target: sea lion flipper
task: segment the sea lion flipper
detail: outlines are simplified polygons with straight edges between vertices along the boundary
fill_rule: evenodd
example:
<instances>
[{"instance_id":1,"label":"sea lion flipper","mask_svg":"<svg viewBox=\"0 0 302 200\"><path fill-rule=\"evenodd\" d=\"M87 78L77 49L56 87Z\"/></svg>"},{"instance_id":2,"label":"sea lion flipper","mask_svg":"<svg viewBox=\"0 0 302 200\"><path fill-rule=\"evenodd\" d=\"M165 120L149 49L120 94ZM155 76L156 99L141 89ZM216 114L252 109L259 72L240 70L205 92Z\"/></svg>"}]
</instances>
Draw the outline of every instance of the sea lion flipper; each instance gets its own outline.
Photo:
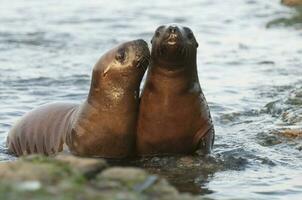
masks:
<instances>
[{"instance_id":1,"label":"sea lion flipper","mask_svg":"<svg viewBox=\"0 0 302 200\"><path fill-rule=\"evenodd\" d=\"M197 140L196 139L197 149L198 150L204 154L206 154L210 153L213 147L215 135L214 127L212 126L211 128L204 133L204 130L203 133L197 132L197 136L199 136Z\"/></svg>"}]
</instances>

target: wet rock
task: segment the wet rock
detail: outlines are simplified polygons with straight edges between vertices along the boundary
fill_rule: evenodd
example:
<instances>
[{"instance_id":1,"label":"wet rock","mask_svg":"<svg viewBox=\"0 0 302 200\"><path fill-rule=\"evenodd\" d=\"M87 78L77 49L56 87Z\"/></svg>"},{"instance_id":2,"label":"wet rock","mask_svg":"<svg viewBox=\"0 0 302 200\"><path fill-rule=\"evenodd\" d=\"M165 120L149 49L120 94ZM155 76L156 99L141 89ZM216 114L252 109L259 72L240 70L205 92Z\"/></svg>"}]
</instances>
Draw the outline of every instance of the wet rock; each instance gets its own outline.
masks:
<instances>
[{"instance_id":1,"label":"wet rock","mask_svg":"<svg viewBox=\"0 0 302 200\"><path fill-rule=\"evenodd\" d=\"M231 156L227 153L224 155L214 154L214 153L210 155L201 155L197 154L190 156L183 156L179 155L177 156L161 157L147 158L143 158L133 161L132 165L142 167L142 166L150 172L153 173L159 174L167 179L171 184L179 189L184 192L189 192L193 194L208 194L214 192L207 189L208 180L215 173L219 171L230 170L241 170L245 169L248 163L247 159L237 155ZM243 152L240 150L238 154Z\"/></svg>"},{"instance_id":2,"label":"wet rock","mask_svg":"<svg viewBox=\"0 0 302 200\"><path fill-rule=\"evenodd\" d=\"M127 168L116 167L114 168L110 168L106 170L97 177L97 183L99 188L111 188L115 192L114 193L122 190L125 188L136 191L138 194L143 195L140 197L147 196L151 199L197 199L188 194L181 194L165 180L158 177L159 176L150 175L141 169L129 167Z\"/></svg>"},{"instance_id":3,"label":"wet rock","mask_svg":"<svg viewBox=\"0 0 302 200\"><path fill-rule=\"evenodd\" d=\"M188 194L181 194L164 179L160 178L159 176L151 175L141 169L135 168L109 167L103 159L92 159L61 155L53 158L34 155L23 158L13 162L6 162L0 163L0 199L13 200L17 199L44 200L50 199L57 200L64 200L83 199L87 200L94 199L122 199L138 199L164 199L201 199Z\"/></svg>"},{"instance_id":4,"label":"wet rock","mask_svg":"<svg viewBox=\"0 0 302 200\"><path fill-rule=\"evenodd\" d=\"M181 166L194 167L192 166L196 165L194 161L194 157L190 156L183 156L185 157L181 157L178 161L178 164Z\"/></svg>"},{"instance_id":5,"label":"wet rock","mask_svg":"<svg viewBox=\"0 0 302 200\"><path fill-rule=\"evenodd\" d=\"M29 156L31 157L24 158L14 162L0 163L0 199L20 199L21 196L24 199L45 199L49 198L54 199L63 199L62 197L64 193L72 193L71 196L74 197L73 190L85 183L85 178L78 170L74 169L65 163L54 159L40 156Z\"/></svg>"},{"instance_id":6,"label":"wet rock","mask_svg":"<svg viewBox=\"0 0 302 200\"><path fill-rule=\"evenodd\" d=\"M57 160L53 160L49 158L45 158L40 156L31 156L14 162L2 163L0 165L0 180L8 180L13 182L26 181L38 181L45 184L55 184L62 178L69 178L74 175L80 178L81 176L77 173L71 168L63 162L58 162Z\"/></svg>"},{"instance_id":7,"label":"wet rock","mask_svg":"<svg viewBox=\"0 0 302 200\"><path fill-rule=\"evenodd\" d=\"M302 89L300 88L301 89L296 89L290 92L285 99L273 101L265 105L264 109L262 111L265 113L270 114L274 117L277 117L281 119L283 124L290 125L294 125L300 123L302 123L302 111L301 107L302 103Z\"/></svg>"},{"instance_id":8,"label":"wet rock","mask_svg":"<svg viewBox=\"0 0 302 200\"><path fill-rule=\"evenodd\" d=\"M281 118L283 122L287 123L289 125L293 125L299 123L301 123L302 121L302 110L300 109L296 110L293 110L282 113L282 114Z\"/></svg>"},{"instance_id":9,"label":"wet rock","mask_svg":"<svg viewBox=\"0 0 302 200\"><path fill-rule=\"evenodd\" d=\"M301 88L294 90L290 93L288 98L285 103L290 105L297 106L302 105L302 92Z\"/></svg>"},{"instance_id":10,"label":"wet rock","mask_svg":"<svg viewBox=\"0 0 302 200\"><path fill-rule=\"evenodd\" d=\"M117 181L126 187L134 189L136 186L142 184L148 177L149 176L144 170L136 168L127 167L127 168L118 167L114 167L104 171L104 172L98 175L97 179L101 181L102 183L104 180L111 181Z\"/></svg>"},{"instance_id":11,"label":"wet rock","mask_svg":"<svg viewBox=\"0 0 302 200\"><path fill-rule=\"evenodd\" d=\"M293 7L296 6L302 6L302 0L281 0L281 3L287 6Z\"/></svg>"},{"instance_id":12,"label":"wet rock","mask_svg":"<svg viewBox=\"0 0 302 200\"><path fill-rule=\"evenodd\" d=\"M91 178L99 172L108 167L108 166L105 160L103 159L82 158L81 158L69 155L58 155L57 157L56 155L56 160L63 162L75 168L86 177L89 178Z\"/></svg>"},{"instance_id":13,"label":"wet rock","mask_svg":"<svg viewBox=\"0 0 302 200\"><path fill-rule=\"evenodd\" d=\"M302 138L302 130L300 129L284 129L286 130L281 130L276 132L276 134L278 134L284 137L292 139L298 138Z\"/></svg>"},{"instance_id":14,"label":"wet rock","mask_svg":"<svg viewBox=\"0 0 302 200\"><path fill-rule=\"evenodd\" d=\"M257 133L257 138L259 142L258 143L263 146L268 147L268 146L272 146L282 143L282 141L277 136L272 133L259 133L258 135Z\"/></svg>"}]
</instances>

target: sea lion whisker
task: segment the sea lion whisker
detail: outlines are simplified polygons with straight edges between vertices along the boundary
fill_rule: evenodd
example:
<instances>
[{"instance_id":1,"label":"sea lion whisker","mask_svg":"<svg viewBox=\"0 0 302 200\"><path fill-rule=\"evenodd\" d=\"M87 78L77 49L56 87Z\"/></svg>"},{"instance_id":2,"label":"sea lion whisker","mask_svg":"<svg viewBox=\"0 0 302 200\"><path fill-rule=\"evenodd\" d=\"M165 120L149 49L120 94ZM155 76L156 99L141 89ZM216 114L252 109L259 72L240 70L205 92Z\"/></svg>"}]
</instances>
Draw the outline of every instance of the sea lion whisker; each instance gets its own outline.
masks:
<instances>
[{"instance_id":1,"label":"sea lion whisker","mask_svg":"<svg viewBox=\"0 0 302 200\"><path fill-rule=\"evenodd\" d=\"M144 64L145 61L147 61L147 57L143 56L137 61L137 66L139 67Z\"/></svg>"},{"instance_id":2,"label":"sea lion whisker","mask_svg":"<svg viewBox=\"0 0 302 200\"><path fill-rule=\"evenodd\" d=\"M142 57L139 61L138 67L142 67L145 71L147 69L148 65L150 62L150 58L148 57L144 57L146 56Z\"/></svg>"},{"instance_id":3,"label":"sea lion whisker","mask_svg":"<svg viewBox=\"0 0 302 200\"><path fill-rule=\"evenodd\" d=\"M143 59L147 59L149 62L151 60L150 56L142 56Z\"/></svg>"}]
</instances>

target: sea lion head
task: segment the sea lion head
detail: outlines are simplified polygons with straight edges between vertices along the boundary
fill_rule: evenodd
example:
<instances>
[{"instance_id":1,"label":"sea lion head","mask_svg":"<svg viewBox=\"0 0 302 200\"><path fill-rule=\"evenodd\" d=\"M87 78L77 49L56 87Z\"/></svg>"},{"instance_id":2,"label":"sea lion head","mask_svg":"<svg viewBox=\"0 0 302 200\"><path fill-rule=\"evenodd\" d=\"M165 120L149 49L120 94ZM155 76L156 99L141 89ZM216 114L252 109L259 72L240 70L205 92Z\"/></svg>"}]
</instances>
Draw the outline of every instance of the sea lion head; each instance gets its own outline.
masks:
<instances>
[{"instance_id":1,"label":"sea lion head","mask_svg":"<svg viewBox=\"0 0 302 200\"><path fill-rule=\"evenodd\" d=\"M123 43L105 53L100 59L94 67L93 71L92 80L92 85L91 89L96 90L108 86L119 87L130 87L134 86L135 88L139 87L141 81L150 61L150 52L147 44L144 40L138 39L140 40L136 40Z\"/></svg>"},{"instance_id":2,"label":"sea lion head","mask_svg":"<svg viewBox=\"0 0 302 200\"><path fill-rule=\"evenodd\" d=\"M187 63L190 61L195 60L198 44L196 39L193 33L190 28L173 24L168 25L163 25L158 27L151 41L152 45L152 50L151 54L152 58L155 62L165 62L171 64L176 67L178 63L179 64ZM170 65L165 65L168 66Z\"/></svg>"}]
</instances>

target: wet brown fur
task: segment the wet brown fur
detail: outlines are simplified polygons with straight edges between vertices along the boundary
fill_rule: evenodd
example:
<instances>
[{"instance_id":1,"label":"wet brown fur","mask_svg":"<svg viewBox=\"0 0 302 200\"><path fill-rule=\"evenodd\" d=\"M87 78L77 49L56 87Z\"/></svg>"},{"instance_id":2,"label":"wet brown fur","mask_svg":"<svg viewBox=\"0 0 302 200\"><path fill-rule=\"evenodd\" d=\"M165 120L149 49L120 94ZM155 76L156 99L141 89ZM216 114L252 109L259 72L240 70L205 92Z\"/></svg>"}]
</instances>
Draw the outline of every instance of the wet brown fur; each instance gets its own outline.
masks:
<instances>
[{"instance_id":1,"label":"wet brown fur","mask_svg":"<svg viewBox=\"0 0 302 200\"><path fill-rule=\"evenodd\" d=\"M94 67L92 75L92 80L89 94L85 102L80 105L62 103L48 104L33 110L27 114L13 126L8 135L7 141L7 145L10 152L18 156L36 153L48 155L53 155L63 150L63 145L66 143L70 151L75 155L84 156L112 158L121 158L129 156L133 156L135 147L136 124L137 120L139 101L139 86L149 61L150 54L146 43L141 40L138 40L122 44L103 55Z\"/></svg>"},{"instance_id":2,"label":"wet brown fur","mask_svg":"<svg viewBox=\"0 0 302 200\"><path fill-rule=\"evenodd\" d=\"M173 37L170 37L168 32L171 26L160 26L156 32L152 40L151 62L142 94L141 99L137 135L137 151L140 156L179 154L190 154L199 149L206 153L210 152L214 139L214 130L208 106L205 98L202 92L198 78L196 60L196 50L198 45L190 29L184 27L172 26L175 28L179 38L176 45L169 46L167 42L174 42Z\"/></svg>"}]
</instances>

